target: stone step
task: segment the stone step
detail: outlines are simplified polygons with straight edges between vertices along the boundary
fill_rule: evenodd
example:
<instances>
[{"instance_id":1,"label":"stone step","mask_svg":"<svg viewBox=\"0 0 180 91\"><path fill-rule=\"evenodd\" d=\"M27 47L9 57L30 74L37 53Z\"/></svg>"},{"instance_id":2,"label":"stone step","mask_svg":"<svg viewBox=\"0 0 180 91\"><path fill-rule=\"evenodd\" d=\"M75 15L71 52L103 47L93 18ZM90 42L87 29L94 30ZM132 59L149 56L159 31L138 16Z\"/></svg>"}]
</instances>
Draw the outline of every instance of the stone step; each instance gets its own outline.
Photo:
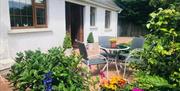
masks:
<instances>
[{"instance_id":1,"label":"stone step","mask_svg":"<svg viewBox=\"0 0 180 91\"><path fill-rule=\"evenodd\" d=\"M0 75L5 75L9 72L10 68L15 62L13 59L9 58L7 59L1 59L0 62Z\"/></svg>"}]
</instances>

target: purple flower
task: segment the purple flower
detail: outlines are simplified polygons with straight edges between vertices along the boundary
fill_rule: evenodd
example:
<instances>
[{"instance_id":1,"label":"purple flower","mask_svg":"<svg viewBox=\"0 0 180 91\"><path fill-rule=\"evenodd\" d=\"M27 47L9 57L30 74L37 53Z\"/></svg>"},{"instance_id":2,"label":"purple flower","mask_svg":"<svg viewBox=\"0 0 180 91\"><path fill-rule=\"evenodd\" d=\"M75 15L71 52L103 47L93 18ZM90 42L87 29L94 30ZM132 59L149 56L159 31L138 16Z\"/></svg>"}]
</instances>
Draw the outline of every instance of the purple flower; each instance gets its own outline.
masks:
<instances>
[{"instance_id":1,"label":"purple flower","mask_svg":"<svg viewBox=\"0 0 180 91\"><path fill-rule=\"evenodd\" d=\"M131 90L133 91L144 91L144 90L136 87Z\"/></svg>"}]
</instances>

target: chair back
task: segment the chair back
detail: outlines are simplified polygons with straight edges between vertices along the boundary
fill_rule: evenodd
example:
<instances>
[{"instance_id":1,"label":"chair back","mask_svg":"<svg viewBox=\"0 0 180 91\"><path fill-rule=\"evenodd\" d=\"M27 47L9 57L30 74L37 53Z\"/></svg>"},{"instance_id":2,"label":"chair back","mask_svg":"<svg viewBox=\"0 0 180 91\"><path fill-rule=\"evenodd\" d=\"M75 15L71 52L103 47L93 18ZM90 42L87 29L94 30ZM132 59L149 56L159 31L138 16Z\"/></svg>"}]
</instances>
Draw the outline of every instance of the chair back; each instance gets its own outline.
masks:
<instances>
[{"instance_id":1,"label":"chair back","mask_svg":"<svg viewBox=\"0 0 180 91\"><path fill-rule=\"evenodd\" d=\"M80 53L80 55L84 58L82 59L88 60L88 56L86 48L84 43L81 42L76 40L76 42L78 46Z\"/></svg>"},{"instance_id":2,"label":"chair back","mask_svg":"<svg viewBox=\"0 0 180 91\"><path fill-rule=\"evenodd\" d=\"M133 38L131 46L131 49L142 48L143 48L144 42L145 39L142 37L136 37L134 38Z\"/></svg>"},{"instance_id":3,"label":"chair back","mask_svg":"<svg viewBox=\"0 0 180 91\"><path fill-rule=\"evenodd\" d=\"M111 46L110 41L111 38L115 38L112 36L99 36L98 41L99 41L99 45L103 47L110 47Z\"/></svg>"}]
</instances>

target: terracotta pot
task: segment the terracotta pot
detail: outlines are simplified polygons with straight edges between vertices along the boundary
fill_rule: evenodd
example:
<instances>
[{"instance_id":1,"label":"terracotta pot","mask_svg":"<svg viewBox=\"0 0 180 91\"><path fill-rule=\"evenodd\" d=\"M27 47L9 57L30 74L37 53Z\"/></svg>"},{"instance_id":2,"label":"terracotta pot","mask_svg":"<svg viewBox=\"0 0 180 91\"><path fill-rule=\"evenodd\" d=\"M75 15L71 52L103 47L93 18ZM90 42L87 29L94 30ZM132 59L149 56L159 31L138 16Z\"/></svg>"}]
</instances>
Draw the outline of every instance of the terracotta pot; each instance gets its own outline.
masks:
<instances>
[{"instance_id":1,"label":"terracotta pot","mask_svg":"<svg viewBox=\"0 0 180 91\"><path fill-rule=\"evenodd\" d=\"M73 48L68 48L70 49L66 49L64 53L65 53L66 56L70 56L72 54Z\"/></svg>"},{"instance_id":2,"label":"terracotta pot","mask_svg":"<svg viewBox=\"0 0 180 91\"><path fill-rule=\"evenodd\" d=\"M111 42L111 48L116 48L116 42Z\"/></svg>"},{"instance_id":3,"label":"terracotta pot","mask_svg":"<svg viewBox=\"0 0 180 91\"><path fill-rule=\"evenodd\" d=\"M88 51L89 50L93 50L94 46L94 43L88 43L87 46Z\"/></svg>"}]
</instances>

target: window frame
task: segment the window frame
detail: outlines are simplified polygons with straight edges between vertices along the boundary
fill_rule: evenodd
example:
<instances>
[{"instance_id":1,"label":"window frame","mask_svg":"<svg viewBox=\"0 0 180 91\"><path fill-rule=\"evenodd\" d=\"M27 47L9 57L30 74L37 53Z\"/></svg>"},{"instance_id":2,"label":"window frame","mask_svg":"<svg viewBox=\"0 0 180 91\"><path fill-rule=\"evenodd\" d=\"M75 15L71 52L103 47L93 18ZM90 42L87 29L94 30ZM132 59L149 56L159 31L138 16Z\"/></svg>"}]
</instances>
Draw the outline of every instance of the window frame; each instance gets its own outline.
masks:
<instances>
[{"instance_id":1,"label":"window frame","mask_svg":"<svg viewBox=\"0 0 180 91\"><path fill-rule=\"evenodd\" d=\"M111 25L111 11L107 10L105 10L105 29L109 29ZM109 15L107 20L107 13ZM107 23L108 23L108 24L107 25Z\"/></svg>"},{"instance_id":2,"label":"window frame","mask_svg":"<svg viewBox=\"0 0 180 91\"><path fill-rule=\"evenodd\" d=\"M48 24L47 21L48 23L47 18L47 0L44 1L46 2L42 3L35 3L35 0L31 0L32 4L32 24L33 22L32 26L11 26L11 20L10 18L10 23L11 29L24 29L37 28L47 28L48 27L47 24ZM45 24L39 25L41 24L37 24L37 21L36 12L37 14L36 10L37 8L41 8L45 9ZM9 13L11 19L11 15L9 11Z\"/></svg>"},{"instance_id":3,"label":"window frame","mask_svg":"<svg viewBox=\"0 0 180 91\"><path fill-rule=\"evenodd\" d=\"M91 27L95 27L96 25L96 20L97 8L92 6L90 8L90 25ZM91 16L93 12L91 12L91 9L94 9L94 21L92 21L92 16ZM94 22L94 26L93 24Z\"/></svg>"}]
</instances>

